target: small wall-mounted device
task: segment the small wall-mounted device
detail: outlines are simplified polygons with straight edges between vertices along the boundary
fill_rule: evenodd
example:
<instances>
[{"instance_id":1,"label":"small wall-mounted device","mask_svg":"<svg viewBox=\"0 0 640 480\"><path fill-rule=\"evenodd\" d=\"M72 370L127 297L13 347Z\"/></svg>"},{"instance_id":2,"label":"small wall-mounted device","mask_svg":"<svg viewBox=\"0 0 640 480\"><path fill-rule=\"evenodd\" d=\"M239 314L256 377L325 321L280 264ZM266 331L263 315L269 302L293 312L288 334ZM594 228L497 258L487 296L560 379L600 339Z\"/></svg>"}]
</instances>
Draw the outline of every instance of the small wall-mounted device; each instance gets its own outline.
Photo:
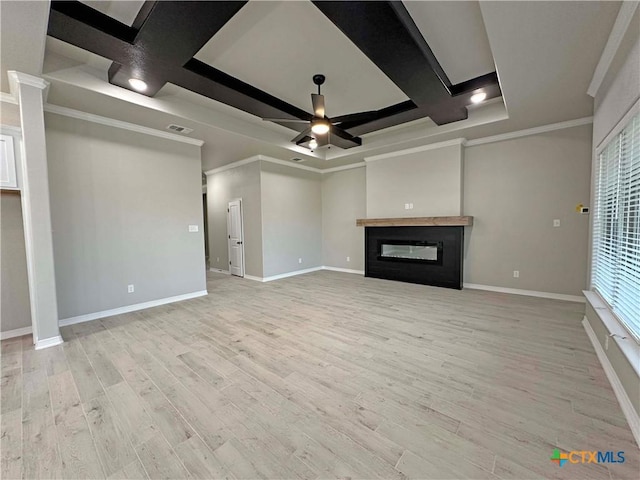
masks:
<instances>
[{"instance_id":1,"label":"small wall-mounted device","mask_svg":"<svg viewBox=\"0 0 640 480\"><path fill-rule=\"evenodd\" d=\"M584 215L590 214L589 213L589 207L581 207L580 209L580 213Z\"/></svg>"}]
</instances>

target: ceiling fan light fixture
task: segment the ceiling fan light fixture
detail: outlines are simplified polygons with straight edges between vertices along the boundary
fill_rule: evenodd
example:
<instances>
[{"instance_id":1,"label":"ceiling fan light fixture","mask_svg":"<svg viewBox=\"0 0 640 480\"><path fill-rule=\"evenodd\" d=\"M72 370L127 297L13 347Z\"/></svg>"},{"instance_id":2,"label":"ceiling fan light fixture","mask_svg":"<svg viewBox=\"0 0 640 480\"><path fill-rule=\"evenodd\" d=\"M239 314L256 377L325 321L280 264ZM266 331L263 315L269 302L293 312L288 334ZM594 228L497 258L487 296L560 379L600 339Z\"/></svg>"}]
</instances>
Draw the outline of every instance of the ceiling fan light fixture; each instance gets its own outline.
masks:
<instances>
[{"instance_id":1,"label":"ceiling fan light fixture","mask_svg":"<svg viewBox=\"0 0 640 480\"><path fill-rule=\"evenodd\" d=\"M318 146L318 144L316 140L312 138L310 142L309 143L309 148L312 150L316 149Z\"/></svg>"},{"instance_id":2,"label":"ceiling fan light fixture","mask_svg":"<svg viewBox=\"0 0 640 480\"><path fill-rule=\"evenodd\" d=\"M318 118L319 119L314 119L311 124L311 128L312 132L319 135L326 134L330 129L330 124L326 119L322 119Z\"/></svg>"},{"instance_id":3,"label":"ceiling fan light fixture","mask_svg":"<svg viewBox=\"0 0 640 480\"><path fill-rule=\"evenodd\" d=\"M481 102L485 100L487 95L486 92L481 91L476 93L470 97L471 102L476 104Z\"/></svg>"},{"instance_id":4,"label":"ceiling fan light fixture","mask_svg":"<svg viewBox=\"0 0 640 480\"><path fill-rule=\"evenodd\" d=\"M128 82L132 88L138 91L142 92L147 90L147 83L142 80L134 78L129 78Z\"/></svg>"}]
</instances>

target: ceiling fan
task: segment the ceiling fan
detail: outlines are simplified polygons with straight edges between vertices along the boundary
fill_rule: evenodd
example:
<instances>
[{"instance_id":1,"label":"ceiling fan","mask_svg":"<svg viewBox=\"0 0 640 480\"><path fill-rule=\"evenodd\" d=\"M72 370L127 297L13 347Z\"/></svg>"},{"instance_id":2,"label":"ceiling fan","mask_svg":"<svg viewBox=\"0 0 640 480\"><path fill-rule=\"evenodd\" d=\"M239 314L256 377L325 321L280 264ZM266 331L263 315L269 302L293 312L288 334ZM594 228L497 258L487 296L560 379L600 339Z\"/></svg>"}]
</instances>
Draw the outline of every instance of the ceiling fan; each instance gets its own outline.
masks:
<instances>
[{"instance_id":1,"label":"ceiling fan","mask_svg":"<svg viewBox=\"0 0 640 480\"><path fill-rule=\"evenodd\" d=\"M365 112L341 116L331 119L326 116L324 95L321 94L321 87L324 83L326 79L323 74L317 74L313 76L313 82L318 88L318 93L312 93L311 96L313 111L313 117L309 120L302 119L266 118L262 120L275 122L280 124L301 123L306 123L310 125L291 141L297 145L305 146L311 150L328 145L333 145L343 148L349 148L361 145L362 141L359 137L355 137L339 126L342 123L361 117L363 114L367 115L375 112Z\"/></svg>"}]
</instances>

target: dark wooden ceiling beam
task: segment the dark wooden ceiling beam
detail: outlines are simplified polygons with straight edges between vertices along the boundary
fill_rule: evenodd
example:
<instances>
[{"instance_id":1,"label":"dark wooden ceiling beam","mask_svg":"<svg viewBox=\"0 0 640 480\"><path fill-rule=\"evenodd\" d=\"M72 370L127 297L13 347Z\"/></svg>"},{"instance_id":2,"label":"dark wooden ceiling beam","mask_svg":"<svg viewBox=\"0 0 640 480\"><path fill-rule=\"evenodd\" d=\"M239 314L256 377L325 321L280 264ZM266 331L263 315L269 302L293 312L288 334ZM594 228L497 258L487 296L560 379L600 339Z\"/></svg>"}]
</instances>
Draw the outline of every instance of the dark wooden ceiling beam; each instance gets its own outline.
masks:
<instances>
[{"instance_id":1,"label":"dark wooden ceiling beam","mask_svg":"<svg viewBox=\"0 0 640 480\"><path fill-rule=\"evenodd\" d=\"M243 1L231 1L217 2L195 1L159 2L146 2L135 22L140 26L133 41L135 51L139 53L133 63L125 64L117 62L109 68L109 81L113 84L127 88L129 78L154 79L145 94L153 97L166 82L171 73L191 60L202 48L247 2Z\"/></svg>"},{"instance_id":2,"label":"dark wooden ceiling beam","mask_svg":"<svg viewBox=\"0 0 640 480\"><path fill-rule=\"evenodd\" d=\"M278 118L311 121L311 114L193 58L196 53L239 11L246 2L148 1L144 3L131 28L77 1L54 1L51 5L48 35L114 61L108 73L111 83L129 89L128 78L141 78L149 85L145 95L152 96L169 82L262 118ZM325 1L313 3L352 40L411 100L370 112L362 112L333 119L337 124L332 127L332 143L343 148L361 145L361 140L357 136L429 116L438 125L467 118L471 95L480 88L491 98L502 95L495 72L453 86L403 4L395 1L367 2L348 2ZM309 125L296 125L284 120L276 123L294 130L304 131Z\"/></svg>"},{"instance_id":3,"label":"dark wooden ceiling beam","mask_svg":"<svg viewBox=\"0 0 640 480\"><path fill-rule=\"evenodd\" d=\"M144 94L151 96L161 88L167 81L249 113L261 117L277 117L310 120L312 115L302 110L203 63L191 58L183 64L177 65L160 58L147 56L140 46L133 43L138 35L137 31L77 1L52 1L48 29L48 35L113 61L115 65L110 68L113 79L118 75L126 76L125 82L136 72L150 86ZM160 4L171 3L178 6L184 3L208 4L210 8L226 2L157 2L158 6L146 9L147 15L152 15ZM143 30L149 22L150 17L143 21L137 19ZM164 39L168 38L175 42L179 40L165 34ZM129 85L121 83L122 87L130 89ZM235 4L245 2L231 2Z\"/></svg>"},{"instance_id":4,"label":"dark wooden ceiling beam","mask_svg":"<svg viewBox=\"0 0 640 480\"><path fill-rule=\"evenodd\" d=\"M313 1L314 5L331 21L383 72L408 96L415 105L414 109L409 108L399 113L392 113L392 117L417 119L428 115L438 125L466 119L468 114L465 107L470 103L466 85L459 87L451 83L402 2L394 1L351 2L347 1ZM495 74L491 77L483 76L466 83L478 88L491 87L491 92L500 91ZM380 125L382 117L366 123ZM359 122L359 127L366 124Z\"/></svg>"}]
</instances>

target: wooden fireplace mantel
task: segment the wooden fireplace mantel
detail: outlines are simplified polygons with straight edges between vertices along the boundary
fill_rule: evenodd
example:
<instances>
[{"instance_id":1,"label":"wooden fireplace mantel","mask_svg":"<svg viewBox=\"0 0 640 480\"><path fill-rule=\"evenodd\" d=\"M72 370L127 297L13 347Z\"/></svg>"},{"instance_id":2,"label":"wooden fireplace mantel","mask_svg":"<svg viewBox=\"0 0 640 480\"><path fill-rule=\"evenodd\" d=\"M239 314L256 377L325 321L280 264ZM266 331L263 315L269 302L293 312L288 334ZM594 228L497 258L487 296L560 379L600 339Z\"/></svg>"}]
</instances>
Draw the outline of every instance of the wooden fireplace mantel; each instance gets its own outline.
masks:
<instances>
[{"instance_id":1,"label":"wooden fireplace mantel","mask_svg":"<svg viewBox=\"0 0 640 480\"><path fill-rule=\"evenodd\" d=\"M358 219L356 221L356 226L369 227L405 226L473 226L473 216L442 216L440 217L419 217L397 218Z\"/></svg>"}]
</instances>

